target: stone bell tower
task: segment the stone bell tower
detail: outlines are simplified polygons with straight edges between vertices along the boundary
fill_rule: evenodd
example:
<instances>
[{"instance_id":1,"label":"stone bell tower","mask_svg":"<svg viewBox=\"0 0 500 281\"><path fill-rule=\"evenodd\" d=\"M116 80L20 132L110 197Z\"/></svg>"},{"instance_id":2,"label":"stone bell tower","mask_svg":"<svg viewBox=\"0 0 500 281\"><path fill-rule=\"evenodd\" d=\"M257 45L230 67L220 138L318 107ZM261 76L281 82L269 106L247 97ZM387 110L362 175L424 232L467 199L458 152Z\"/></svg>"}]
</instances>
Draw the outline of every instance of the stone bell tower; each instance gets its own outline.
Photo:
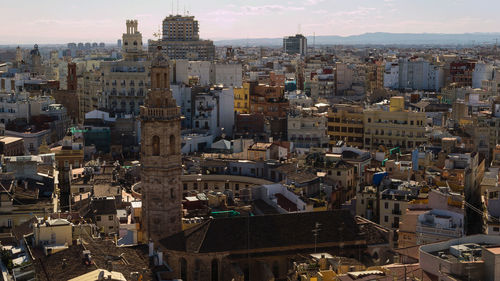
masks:
<instances>
[{"instance_id":1,"label":"stone bell tower","mask_svg":"<svg viewBox=\"0 0 500 281\"><path fill-rule=\"evenodd\" d=\"M151 62L151 88L145 100L145 105L140 108L141 128L141 179L142 205L142 223L145 234L144 238L149 238L156 240L173 234L182 230L181 217L182 208L181 187L180 177L182 172L180 146L181 118L180 111L170 89L169 60L162 55L160 49Z\"/></svg>"}]
</instances>

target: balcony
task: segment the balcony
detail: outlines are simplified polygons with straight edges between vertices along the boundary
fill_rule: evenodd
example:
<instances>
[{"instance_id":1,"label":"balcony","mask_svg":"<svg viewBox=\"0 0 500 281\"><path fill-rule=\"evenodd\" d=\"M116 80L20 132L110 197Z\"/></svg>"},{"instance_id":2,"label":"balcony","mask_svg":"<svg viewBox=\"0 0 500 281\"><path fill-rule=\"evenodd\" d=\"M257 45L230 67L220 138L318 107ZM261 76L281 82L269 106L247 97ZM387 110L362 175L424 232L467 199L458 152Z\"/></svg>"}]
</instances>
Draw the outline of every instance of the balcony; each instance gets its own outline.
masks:
<instances>
[{"instance_id":1,"label":"balcony","mask_svg":"<svg viewBox=\"0 0 500 281\"><path fill-rule=\"evenodd\" d=\"M213 106L201 105L197 107L198 111L212 111L214 107Z\"/></svg>"},{"instance_id":2,"label":"balcony","mask_svg":"<svg viewBox=\"0 0 500 281\"><path fill-rule=\"evenodd\" d=\"M416 232L418 233L436 235L450 237L461 237L462 235L462 230L456 226L453 227L455 228L442 228L438 226L426 225L417 225L416 228Z\"/></svg>"}]
</instances>

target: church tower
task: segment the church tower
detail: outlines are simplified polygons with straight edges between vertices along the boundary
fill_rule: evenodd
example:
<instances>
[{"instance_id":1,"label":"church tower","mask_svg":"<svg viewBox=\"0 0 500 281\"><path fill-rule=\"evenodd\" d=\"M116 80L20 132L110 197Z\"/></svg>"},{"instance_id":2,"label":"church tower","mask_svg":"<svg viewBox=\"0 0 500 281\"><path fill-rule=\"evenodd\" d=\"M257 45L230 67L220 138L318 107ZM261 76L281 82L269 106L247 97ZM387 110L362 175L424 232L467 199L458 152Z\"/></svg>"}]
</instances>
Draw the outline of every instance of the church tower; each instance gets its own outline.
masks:
<instances>
[{"instance_id":1,"label":"church tower","mask_svg":"<svg viewBox=\"0 0 500 281\"><path fill-rule=\"evenodd\" d=\"M181 217L181 182L180 177L182 172L180 146L181 118L180 109L177 105L170 88L169 61L163 56L160 49L151 63L151 88L145 100L145 105L140 108L141 128L141 180L142 206L142 223L145 234L144 238L149 238L156 240L176 233L182 230Z\"/></svg>"}]
</instances>

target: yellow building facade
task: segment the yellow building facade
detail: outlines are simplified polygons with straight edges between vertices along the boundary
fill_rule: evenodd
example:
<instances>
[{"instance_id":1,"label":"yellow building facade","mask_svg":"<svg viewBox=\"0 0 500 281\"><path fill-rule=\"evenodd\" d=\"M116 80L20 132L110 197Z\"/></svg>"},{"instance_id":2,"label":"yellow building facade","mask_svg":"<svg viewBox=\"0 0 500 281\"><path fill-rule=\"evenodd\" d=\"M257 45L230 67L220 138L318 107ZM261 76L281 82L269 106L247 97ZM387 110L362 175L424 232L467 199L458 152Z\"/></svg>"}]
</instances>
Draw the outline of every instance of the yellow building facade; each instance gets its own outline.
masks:
<instances>
[{"instance_id":1,"label":"yellow building facade","mask_svg":"<svg viewBox=\"0 0 500 281\"><path fill-rule=\"evenodd\" d=\"M246 114L250 113L250 84L246 82L244 82L242 87L235 87L234 90L234 109L237 113L242 114Z\"/></svg>"},{"instance_id":2,"label":"yellow building facade","mask_svg":"<svg viewBox=\"0 0 500 281\"><path fill-rule=\"evenodd\" d=\"M345 105L336 105L333 109L328 112L328 134L330 138L330 146L334 146L339 141L345 141L347 145L363 148L363 109L361 106Z\"/></svg>"},{"instance_id":3,"label":"yellow building facade","mask_svg":"<svg viewBox=\"0 0 500 281\"><path fill-rule=\"evenodd\" d=\"M402 149L411 149L427 142L427 138L425 132L426 117L424 112L398 111L392 111L373 110L369 109L364 111L364 148L369 149L375 149L381 146L386 148L399 147Z\"/></svg>"}]
</instances>

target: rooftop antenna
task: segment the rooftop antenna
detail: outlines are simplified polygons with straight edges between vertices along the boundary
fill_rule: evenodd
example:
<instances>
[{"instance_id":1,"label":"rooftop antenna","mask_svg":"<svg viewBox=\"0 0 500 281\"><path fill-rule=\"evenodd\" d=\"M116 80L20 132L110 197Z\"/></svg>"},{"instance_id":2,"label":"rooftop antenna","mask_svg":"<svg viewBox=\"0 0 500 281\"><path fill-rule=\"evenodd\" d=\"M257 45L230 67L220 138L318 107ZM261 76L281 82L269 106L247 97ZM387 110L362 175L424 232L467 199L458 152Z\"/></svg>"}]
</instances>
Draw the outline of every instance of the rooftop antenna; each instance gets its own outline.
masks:
<instances>
[{"instance_id":1,"label":"rooftop antenna","mask_svg":"<svg viewBox=\"0 0 500 281\"><path fill-rule=\"evenodd\" d=\"M322 225L318 222L316 222L315 225L314 229L312 230L314 238L315 238L314 253L318 252L317 251L317 237L319 233L320 230L321 232L320 226Z\"/></svg>"},{"instance_id":2,"label":"rooftop antenna","mask_svg":"<svg viewBox=\"0 0 500 281\"><path fill-rule=\"evenodd\" d=\"M313 32L313 53L315 53L315 32Z\"/></svg>"},{"instance_id":3,"label":"rooftop antenna","mask_svg":"<svg viewBox=\"0 0 500 281\"><path fill-rule=\"evenodd\" d=\"M161 38L161 29L159 24L158 27L158 31L153 33L153 36L157 38L159 41Z\"/></svg>"}]
</instances>

